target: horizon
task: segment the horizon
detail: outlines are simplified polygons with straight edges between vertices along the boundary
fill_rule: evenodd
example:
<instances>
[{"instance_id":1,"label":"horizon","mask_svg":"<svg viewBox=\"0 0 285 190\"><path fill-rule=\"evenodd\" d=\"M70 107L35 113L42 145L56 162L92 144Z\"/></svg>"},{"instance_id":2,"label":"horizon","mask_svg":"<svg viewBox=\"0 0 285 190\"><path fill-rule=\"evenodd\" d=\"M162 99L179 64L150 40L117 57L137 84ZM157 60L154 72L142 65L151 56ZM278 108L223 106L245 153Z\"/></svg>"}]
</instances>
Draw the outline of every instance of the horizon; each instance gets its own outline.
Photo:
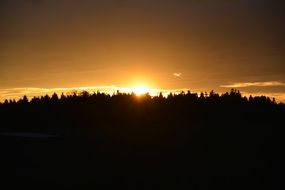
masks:
<instances>
[{"instance_id":1,"label":"horizon","mask_svg":"<svg viewBox=\"0 0 285 190\"><path fill-rule=\"evenodd\" d=\"M29 101L33 98L41 97L47 95L51 97L53 94L57 94L59 97L61 94L68 95L74 94L79 94L85 91L91 94L96 93L102 93L113 96L118 92L122 93L129 94L133 93L138 96L148 94L153 97L155 96L159 96L160 92L166 98L170 93L175 94L181 94L182 92L187 93L188 91L192 93L196 93L199 97L201 93L210 93L210 91L199 91L192 89L183 88L179 89L159 89L149 88L143 85L131 87L120 87L113 85L108 86L98 86L82 87L60 88L22 88L4 89L0 89L0 103L6 100L15 100L17 101L21 99L26 95ZM233 88L232 89L239 91L243 97L249 98L250 96L255 97L265 96L273 100L274 98L277 103L285 103L285 95L282 93L251 93ZM220 95L230 92L230 90L222 92L217 92L214 90L210 90Z\"/></svg>"},{"instance_id":2,"label":"horizon","mask_svg":"<svg viewBox=\"0 0 285 190\"><path fill-rule=\"evenodd\" d=\"M155 0L151 1L137 0L81 0L1 0L0 5L0 42L0 96L7 96L7 92L18 97L15 88L29 89L35 87L51 91L58 88L76 88L109 86L113 85L120 88L131 88L142 85L150 89L164 89L168 90L183 89L192 89L197 92L214 90L220 94L234 88L248 94L274 97L279 101L285 102L285 55L285 24L285 2L280 0L252 0L230 1L219 0L215 1L177 0Z\"/></svg>"},{"instance_id":3,"label":"horizon","mask_svg":"<svg viewBox=\"0 0 285 190\"><path fill-rule=\"evenodd\" d=\"M270 189L284 185L282 169L273 167L281 166L275 142L284 142L278 131L283 129L285 110L285 0L0 0L0 108L1 186L26 188L46 186L83 189L87 187L95 189L155 190L160 189L209 189L213 188L242 189L246 187L253 189Z\"/></svg>"}]
</instances>

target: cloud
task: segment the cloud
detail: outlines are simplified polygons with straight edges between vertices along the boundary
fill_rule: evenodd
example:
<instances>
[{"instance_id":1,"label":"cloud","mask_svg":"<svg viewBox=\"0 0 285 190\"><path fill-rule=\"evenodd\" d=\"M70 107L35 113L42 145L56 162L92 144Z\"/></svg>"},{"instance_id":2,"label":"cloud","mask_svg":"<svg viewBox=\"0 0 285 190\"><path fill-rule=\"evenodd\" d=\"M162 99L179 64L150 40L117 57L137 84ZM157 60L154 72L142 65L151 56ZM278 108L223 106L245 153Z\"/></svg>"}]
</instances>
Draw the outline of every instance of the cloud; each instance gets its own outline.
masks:
<instances>
[{"instance_id":1,"label":"cloud","mask_svg":"<svg viewBox=\"0 0 285 190\"><path fill-rule=\"evenodd\" d=\"M247 82L235 83L227 85L220 85L220 87L227 88L237 88L254 87L266 87L281 86L285 86L285 83L278 81L268 81L264 82Z\"/></svg>"},{"instance_id":2,"label":"cloud","mask_svg":"<svg viewBox=\"0 0 285 190\"><path fill-rule=\"evenodd\" d=\"M182 75L182 73L173 73L173 76L177 77L181 77Z\"/></svg>"}]
</instances>

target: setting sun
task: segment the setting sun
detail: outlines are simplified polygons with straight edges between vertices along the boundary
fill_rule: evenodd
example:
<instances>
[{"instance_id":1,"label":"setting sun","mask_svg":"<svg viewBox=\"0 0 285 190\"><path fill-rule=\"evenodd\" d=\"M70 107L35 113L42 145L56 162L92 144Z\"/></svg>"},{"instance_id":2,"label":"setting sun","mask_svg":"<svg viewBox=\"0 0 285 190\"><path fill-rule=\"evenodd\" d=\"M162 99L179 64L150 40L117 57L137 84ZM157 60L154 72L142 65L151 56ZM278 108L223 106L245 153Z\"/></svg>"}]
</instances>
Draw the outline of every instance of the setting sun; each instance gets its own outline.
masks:
<instances>
[{"instance_id":1,"label":"setting sun","mask_svg":"<svg viewBox=\"0 0 285 190\"><path fill-rule=\"evenodd\" d=\"M133 92L137 95L139 96L144 94L150 91L149 89L144 86L138 86L134 88L133 87Z\"/></svg>"}]
</instances>

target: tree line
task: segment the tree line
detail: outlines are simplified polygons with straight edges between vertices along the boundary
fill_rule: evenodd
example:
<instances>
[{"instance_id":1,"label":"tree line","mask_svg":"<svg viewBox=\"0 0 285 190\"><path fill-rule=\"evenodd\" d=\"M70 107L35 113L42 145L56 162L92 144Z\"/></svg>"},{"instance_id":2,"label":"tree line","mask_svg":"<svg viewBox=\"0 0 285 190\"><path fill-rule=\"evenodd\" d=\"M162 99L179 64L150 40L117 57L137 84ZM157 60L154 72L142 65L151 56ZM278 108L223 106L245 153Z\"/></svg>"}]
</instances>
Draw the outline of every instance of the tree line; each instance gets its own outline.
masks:
<instances>
[{"instance_id":1,"label":"tree line","mask_svg":"<svg viewBox=\"0 0 285 190\"><path fill-rule=\"evenodd\" d=\"M236 104L251 104L263 106L284 106L284 104L276 102L275 98L271 98L264 96L254 96L250 95L249 97L243 96L239 91L235 89L230 89L232 91L221 94L215 93L213 90L209 93L205 92L201 92L200 94L188 91L186 92L182 91L178 94L170 93L164 97L162 93L160 93L156 96L152 96L148 93L143 94L138 97L134 92L130 93L123 93L118 91L112 95L105 93L99 92L99 91L91 93L87 91L76 92L78 91L67 94L61 93L63 94L59 95L55 92L52 96L46 95L37 97L33 97L30 101L26 95L21 98L17 100L14 99L6 100L0 104L1 107L12 105L38 104L59 103L77 101L107 101L117 99L127 99L131 100L134 99L138 99L148 101L172 101L177 100L186 101L194 103L207 103Z\"/></svg>"}]
</instances>

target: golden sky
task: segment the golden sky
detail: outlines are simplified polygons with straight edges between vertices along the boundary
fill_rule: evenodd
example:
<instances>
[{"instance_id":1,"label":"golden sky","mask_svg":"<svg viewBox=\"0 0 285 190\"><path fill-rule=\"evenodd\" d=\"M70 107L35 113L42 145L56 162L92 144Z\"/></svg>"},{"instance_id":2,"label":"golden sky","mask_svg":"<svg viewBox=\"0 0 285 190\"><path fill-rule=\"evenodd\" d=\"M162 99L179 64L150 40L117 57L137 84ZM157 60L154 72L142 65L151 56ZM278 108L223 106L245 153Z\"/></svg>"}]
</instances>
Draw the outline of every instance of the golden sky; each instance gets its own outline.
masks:
<instances>
[{"instance_id":1,"label":"golden sky","mask_svg":"<svg viewBox=\"0 0 285 190\"><path fill-rule=\"evenodd\" d=\"M105 0L0 0L0 94L20 88L26 89L31 88L47 89L92 86L105 86L132 87L138 85L144 85L150 88L161 89L191 89L195 91L209 91L213 89L219 92L224 92L233 87L249 93L277 94L282 96L285 91L285 23L285 4L283 0L202 0Z\"/></svg>"}]
</instances>

